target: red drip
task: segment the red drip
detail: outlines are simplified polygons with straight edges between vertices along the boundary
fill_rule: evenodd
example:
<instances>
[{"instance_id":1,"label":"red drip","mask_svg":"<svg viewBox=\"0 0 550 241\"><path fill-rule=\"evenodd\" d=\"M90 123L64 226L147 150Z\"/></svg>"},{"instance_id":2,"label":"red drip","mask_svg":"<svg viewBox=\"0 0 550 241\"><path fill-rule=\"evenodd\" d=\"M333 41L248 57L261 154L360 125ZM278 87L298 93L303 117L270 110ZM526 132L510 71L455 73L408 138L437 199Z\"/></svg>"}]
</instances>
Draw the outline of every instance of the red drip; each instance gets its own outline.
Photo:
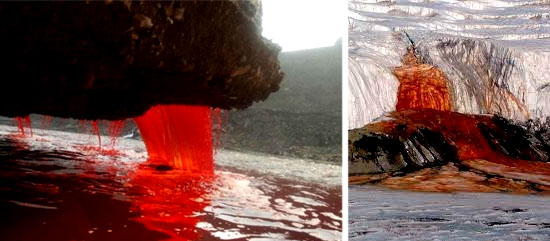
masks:
<instances>
[{"instance_id":1,"label":"red drip","mask_svg":"<svg viewBox=\"0 0 550 241\"><path fill-rule=\"evenodd\" d=\"M31 120L29 115L22 117L15 117L15 120L17 124L19 132L20 132L21 136L26 136L25 131L25 127L29 128L31 138L33 135L33 133L31 124Z\"/></svg>"},{"instance_id":2,"label":"red drip","mask_svg":"<svg viewBox=\"0 0 550 241\"><path fill-rule=\"evenodd\" d=\"M112 148L116 145L116 141L117 141L125 125L125 120L119 120L115 121L110 121L108 124L108 129L110 138L110 144Z\"/></svg>"},{"instance_id":3,"label":"red drip","mask_svg":"<svg viewBox=\"0 0 550 241\"><path fill-rule=\"evenodd\" d=\"M213 173L212 123L210 108L205 106L169 105L158 105L150 109L143 115L134 119L138 127L148 152L150 162L160 162L163 164L167 164L175 168L191 172Z\"/></svg>"},{"instance_id":4,"label":"red drip","mask_svg":"<svg viewBox=\"0 0 550 241\"><path fill-rule=\"evenodd\" d=\"M24 127L23 118L21 117L15 117L16 125L17 123L18 129L19 131L22 136L25 136L25 132Z\"/></svg>"},{"instance_id":5,"label":"red drip","mask_svg":"<svg viewBox=\"0 0 550 241\"><path fill-rule=\"evenodd\" d=\"M201 221L202 217L196 214L203 212L204 208L210 205L210 200L205 197L208 192L208 188L211 182L214 181L213 176L206 176L186 175L176 171L168 173L161 172L140 168L131 182L132 191L136 193L144 193L144 195L140 195L133 200L133 210L141 215L133 219L145 225L148 229L157 231L169 235L165 240L201 240L201 234L197 232L196 224Z\"/></svg>"},{"instance_id":6,"label":"red drip","mask_svg":"<svg viewBox=\"0 0 550 241\"><path fill-rule=\"evenodd\" d=\"M101 134L99 128L98 121L96 120L92 120L94 121L91 121L94 133L96 133L96 134L98 138L98 142L100 148L101 146Z\"/></svg>"},{"instance_id":7,"label":"red drip","mask_svg":"<svg viewBox=\"0 0 550 241\"><path fill-rule=\"evenodd\" d=\"M25 121L26 126L28 127L30 131L30 135L31 137L33 136L33 132L31 124L31 120L29 115L28 115L24 117L23 117Z\"/></svg>"}]
</instances>

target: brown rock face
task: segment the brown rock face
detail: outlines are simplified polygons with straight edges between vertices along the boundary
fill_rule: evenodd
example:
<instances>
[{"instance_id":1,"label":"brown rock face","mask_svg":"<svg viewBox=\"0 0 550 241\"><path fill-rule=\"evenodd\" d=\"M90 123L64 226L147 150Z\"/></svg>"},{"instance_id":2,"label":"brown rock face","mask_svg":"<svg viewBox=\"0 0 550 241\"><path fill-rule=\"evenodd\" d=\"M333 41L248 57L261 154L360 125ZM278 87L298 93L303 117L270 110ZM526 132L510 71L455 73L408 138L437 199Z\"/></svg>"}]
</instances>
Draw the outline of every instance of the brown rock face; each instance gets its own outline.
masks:
<instances>
[{"instance_id":1,"label":"brown rock face","mask_svg":"<svg viewBox=\"0 0 550 241\"><path fill-rule=\"evenodd\" d=\"M32 113L83 119L120 119L139 116L155 104L174 104L205 105L227 109L236 108L241 109L268 97L270 93L277 91L283 76L279 68L277 57L280 48L261 36L261 7L256 1L185 1L101 2L92 1L88 2L0 2L0 37L2 92L0 96L0 115L13 116L22 116Z\"/></svg>"}]
</instances>

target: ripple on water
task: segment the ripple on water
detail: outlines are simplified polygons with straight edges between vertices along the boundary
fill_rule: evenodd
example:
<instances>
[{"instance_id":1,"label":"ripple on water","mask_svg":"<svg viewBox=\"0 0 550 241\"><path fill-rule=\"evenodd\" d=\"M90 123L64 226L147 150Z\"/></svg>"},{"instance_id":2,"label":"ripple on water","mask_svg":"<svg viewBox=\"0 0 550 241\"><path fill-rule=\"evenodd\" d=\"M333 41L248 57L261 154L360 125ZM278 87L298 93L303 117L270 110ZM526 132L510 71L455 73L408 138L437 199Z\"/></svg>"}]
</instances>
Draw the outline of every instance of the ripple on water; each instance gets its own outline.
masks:
<instances>
[{"instance_id":1,"label":"ripple on water","mask_svg":"<svg viewBox=\"0 0 550 241\"><path fill-rule=\"evenodd\" d=\"M251 240L341 240L341 192L338 186L312 183L311 179L299 181L277 177L274 173L250 170L236 166L218 166L214 176L204 177L180 173L176 170L160 171L143 163L146 158L142 143L131 140L119 140L116 152L105 153L93 148L79 148L86 145L89 137L84 135L51 131L36 130L33 138L19 138L5 135L12 131L9 127L0 127L0 194L0 213L4 213L0 219L0 235L8 240L151 240L171 239L176 240L246 239ZM236 159L232 152L226 152L226 159ZM254 155L246 154L247 163Z\"/></svg>"}]
</instances>

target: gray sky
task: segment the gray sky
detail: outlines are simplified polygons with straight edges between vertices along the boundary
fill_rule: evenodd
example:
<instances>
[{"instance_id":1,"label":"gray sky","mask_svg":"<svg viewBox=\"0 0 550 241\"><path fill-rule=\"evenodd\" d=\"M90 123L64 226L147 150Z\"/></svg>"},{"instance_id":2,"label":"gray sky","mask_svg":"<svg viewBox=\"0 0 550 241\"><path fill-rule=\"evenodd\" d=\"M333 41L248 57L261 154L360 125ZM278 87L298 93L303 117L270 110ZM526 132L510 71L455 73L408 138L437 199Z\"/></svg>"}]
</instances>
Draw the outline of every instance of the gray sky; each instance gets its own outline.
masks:
<instances>
[{"instance_id":1,"label":"gray sky","mask_svg":"<svg viewBox=\"0 0 550 241\"><path fill-rule=\"evenodd\" d=\"M346 29L345 13L347 1L341 0L263 0L263 35L267 38L280 45L284 49L281 51L289 51L322 47L327 46L332 46L344 33Z\"/></svg>"}]
</instances>

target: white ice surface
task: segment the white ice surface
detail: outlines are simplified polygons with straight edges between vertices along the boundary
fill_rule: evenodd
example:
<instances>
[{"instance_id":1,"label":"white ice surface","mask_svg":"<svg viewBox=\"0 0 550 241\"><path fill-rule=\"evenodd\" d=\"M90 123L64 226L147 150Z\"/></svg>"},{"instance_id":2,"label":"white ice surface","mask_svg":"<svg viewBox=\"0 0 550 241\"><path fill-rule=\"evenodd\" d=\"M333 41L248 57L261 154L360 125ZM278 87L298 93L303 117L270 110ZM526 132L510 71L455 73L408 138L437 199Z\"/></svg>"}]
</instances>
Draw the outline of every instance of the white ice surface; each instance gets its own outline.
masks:
<instances>
[{"instance_id":1,"label":"white ice surface","mask_svg":"<svg viewBox=\"0 0 550 241\"><path fill-rule=\"evenodd\" d=\"M391 69L399 65L408 43L404 39L404 32L408 33L418 49L419 55L429 63L439 67L448 77L454 109L460 112L482 114L500 114L509 118L521 120L550 116L550 0L495 0L463 1L455 0L433 1L391 1L359 0L349 2L349 20L350 44L349 59L350 65L349 84L350 128L361 127L386 112L394 109L398 84L396 79L391 73ZM491 87L491 83L496 83L496 88ZM492 104L487 104L489 98Z\"/></svg>"}]
</instances>

